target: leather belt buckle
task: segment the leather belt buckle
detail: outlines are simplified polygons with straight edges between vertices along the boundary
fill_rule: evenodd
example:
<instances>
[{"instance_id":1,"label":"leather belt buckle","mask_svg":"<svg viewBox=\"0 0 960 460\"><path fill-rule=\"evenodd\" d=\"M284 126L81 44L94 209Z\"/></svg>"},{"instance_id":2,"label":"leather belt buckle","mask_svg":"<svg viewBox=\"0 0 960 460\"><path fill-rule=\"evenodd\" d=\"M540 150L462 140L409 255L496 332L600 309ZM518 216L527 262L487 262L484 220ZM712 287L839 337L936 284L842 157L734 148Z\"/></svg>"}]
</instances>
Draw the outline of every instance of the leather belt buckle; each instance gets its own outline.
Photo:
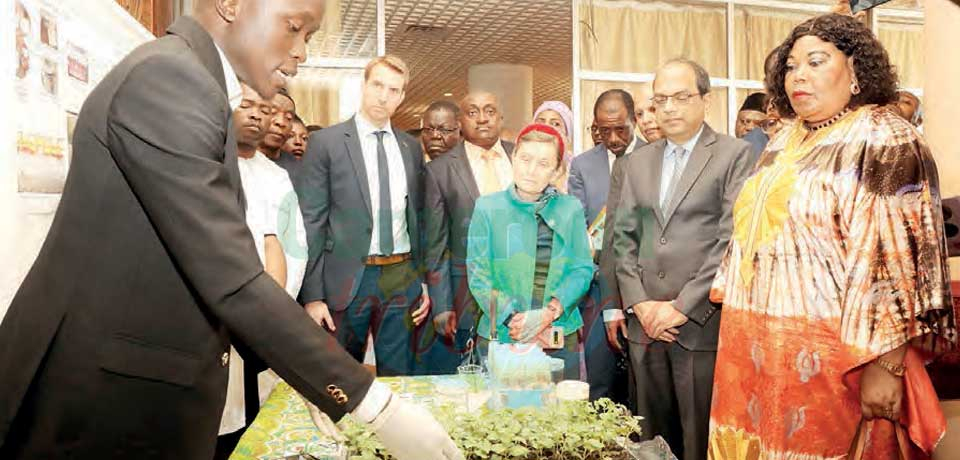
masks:
<instances>
[{"instance_id":1,"label":"leather belt buckle","mask_svg":"<svg viewBox=\"0 0 960 460\"><path fill-rule=\"evenodd\" d=\"M364 259L364 265L377 266L393 265L407 261L412 258L411 253L405 253L395 254L384 256L379 255L367 256Z\"/></svg>"}]
</instances>

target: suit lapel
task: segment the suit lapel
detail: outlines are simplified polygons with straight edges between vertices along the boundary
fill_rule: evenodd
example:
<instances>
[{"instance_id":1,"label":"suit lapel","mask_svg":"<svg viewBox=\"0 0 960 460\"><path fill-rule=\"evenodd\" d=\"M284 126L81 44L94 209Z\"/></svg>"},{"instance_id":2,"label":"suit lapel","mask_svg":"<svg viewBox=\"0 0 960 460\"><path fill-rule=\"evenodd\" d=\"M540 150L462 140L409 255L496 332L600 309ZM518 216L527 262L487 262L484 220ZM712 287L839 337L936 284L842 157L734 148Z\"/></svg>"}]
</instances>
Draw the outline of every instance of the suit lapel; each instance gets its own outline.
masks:
<instances>
[{"instance_id":1,"label":"suit lapel","mask_svg":"<svg viewBox=\"0 0 960 460\"><path fill-rule=\"evenodd\" d=\"M460 167L453 167L454 170L464 185L465 189L469 191L474 201L480 196L479 189L477 184L468 159L466 154L465 145L461 142L458 146L453 149L449 154L454 162L461 162Z\"/></svg>"},{"instance_id":2,"label":"suit lapel","mask_svg":"<svg viewBox=\"0 0 960 460\"><path fill-rule=\"evenodd\" d=\"M660 201L659 197L660 193L664 153L666 149L667 144L665 140L659 140L653 156L650 162L651 166L648 170L649 178L647 182L653 186L648 190L651 194L648 200L651 204L655 215L661 225L661 229L666 228L666 220L664 212L659 205Z\"/></svg>"},{"instance_id":3,"label":"suit lapel","mask_svg":"<svg viewBox=\"0 0 960 460\"><path fill-rule=\"evenodd\" d=\"M665 228L667 224L679 205L688 193L700 175L712 156L712 152L709 147L716 141L715 133L705 124L700 138L692 151L673 195L670 199L667 212L665 214L666 220L663 227Z\"/></svg>"},{"instance_id":4,"label":"suit lapel","mask_svg":"<svg viewBox=\"0 0 960 460\"><path fill-rule=\"evenodd\" d=\"M356 128L356 124L355 120L352 116L347 123L344 133L344 141L358 180L360 185L361 195L369 215L372 215L372 209L368 179L358 132Z\"/></svg>"},{"instance_id":5,"label":"suit lapel","mask_svg":"<svg viewBox=\"0 0 960 460\"><path fill-rule=\"evenodd\" d=\"M412 195L416 189L417 185L417 180L416 167L414 158L415 154L412 147L406 142L406 140L399 136L396 130L394 130L394 135L399 146L404 165L407 184L408 198L413 199Z\"/></svg>"}]
</instances>

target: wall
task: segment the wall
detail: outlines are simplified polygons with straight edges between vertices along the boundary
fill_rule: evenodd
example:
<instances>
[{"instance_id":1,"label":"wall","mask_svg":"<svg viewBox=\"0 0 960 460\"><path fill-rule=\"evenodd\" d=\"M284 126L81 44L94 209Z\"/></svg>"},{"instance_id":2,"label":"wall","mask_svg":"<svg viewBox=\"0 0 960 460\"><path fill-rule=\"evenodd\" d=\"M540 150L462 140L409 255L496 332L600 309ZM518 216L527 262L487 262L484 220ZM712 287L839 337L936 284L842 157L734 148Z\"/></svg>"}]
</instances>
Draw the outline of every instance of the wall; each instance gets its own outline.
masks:
<instances>
[{"instance_id":1,"label":"wall","mask_svg":"<svg viewBox=\"0 0 960 460\"><path fill-rule=\"evenodd\" d=\"M111 67L135 46L154 37L112 0L15 0L0 2L0 43L4 43L0 50L0 98L8 116L0 124L0 259L3 263L0 273L0 319L4 315L16 291L37 255L52 221L59 199L57 193L21 193L19 172L25 163L22 155L18 153L18 130L42 131L67 146L67 111L77 112L85 96ZM13 46L18 20L15 7L18 2L22 3L30 16L30 36L27 40L31 70L22 78L17 78L17 51ZM85 51L88 83L84 83L69 76L67 70L68 43ZM56 67L56 96L44 93L37 73L47 60ZM57 47L47 46L39 40L40 16L54 19Z\"/></svg>"}]
</instances>

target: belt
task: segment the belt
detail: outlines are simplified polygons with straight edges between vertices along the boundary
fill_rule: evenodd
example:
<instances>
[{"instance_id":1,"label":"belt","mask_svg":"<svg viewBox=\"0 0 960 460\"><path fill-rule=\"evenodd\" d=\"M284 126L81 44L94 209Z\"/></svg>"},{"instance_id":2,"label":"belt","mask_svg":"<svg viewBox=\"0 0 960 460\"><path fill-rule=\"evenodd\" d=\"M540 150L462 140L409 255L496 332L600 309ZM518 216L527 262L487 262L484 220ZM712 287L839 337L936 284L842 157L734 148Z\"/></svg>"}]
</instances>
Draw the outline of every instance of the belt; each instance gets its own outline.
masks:
<instances>
[{"instance_id":1,"label":"belt","mask_svg":"<svg viewBox=\"0 0 960 460\"><path fill-rule=\"evenodd\" d=\"M395 254L385 256L379 255L366 256L363 260L364 264L372 266L378 266L393 265L410 260L412 256L410 252L405 253Z\"/></svg>"}]
</instances>

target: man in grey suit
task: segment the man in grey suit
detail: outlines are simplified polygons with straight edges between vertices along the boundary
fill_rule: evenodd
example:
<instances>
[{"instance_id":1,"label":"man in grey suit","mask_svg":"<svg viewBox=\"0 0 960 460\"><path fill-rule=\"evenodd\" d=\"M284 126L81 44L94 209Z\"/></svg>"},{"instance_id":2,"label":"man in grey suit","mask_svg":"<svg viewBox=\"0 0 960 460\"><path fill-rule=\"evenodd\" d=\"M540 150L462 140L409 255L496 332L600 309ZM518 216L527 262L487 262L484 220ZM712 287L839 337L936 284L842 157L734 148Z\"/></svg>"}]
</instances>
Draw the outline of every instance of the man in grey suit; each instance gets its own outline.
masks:
<instances>
[{"instance_id":1,"label":"man in grey suit","mask_svg":"<svg viewBox=\"0 0 960 460\"><path fill-rule=\"evenodd\" d=\"M659 125L665 137L634 152L626 160L614 234L615 267L623 303L627 310L629 354L635 379L638 414L645 417L641 424L645 437L663 435L678 458L689 460L706 459L710 406L720 313L707 297L717 268L728 243L732 227L732 208L740 187L749 172L749 144L715 132L703 122L710 99L709 75L699 64L683 59L670 61L658 70L654 83L654 97Z\"/></svg>"},{"instance_id":2,"label":"man in grey suit","mask_svg":"<svg viewBox=\"0 0 960 460\"><path fill-rule=\"evenodd\" d=\"M645 144L635 134L636 124L634 101L629 93L621 89L603 91L594 104L594 119L603 143L573 158L568 181L568 193L578 198L584 207L587 229L598 229L591 239L595 260L599 262L603 257L603 241L608 232L604 232L607 212L612 212L616 207L607 208L612 173L615 162ZM610 271L599 270L581 306L581 313L584 319L584 353L591 400L607 397L621 403L627 403L627 376L618 361L625 359L619 343L608 344L607 337L601 312L611 307L613 296L604 296L610 292L609 284L615 282ZM597 222L598 216L604 223Z\"/></svg>"},{"instance_id":3,"label":"man in grey suit","mask_svg":"<svg viewBox=\"0 0 960 460\"><path fill-rule=\"evenodd\" d=\"M398 57L388 55L373 60L366 66L359 112L349 120L311 134L301 176L297 187L308 236L309 258L300 298L308 313L319 323L334 331L341 344L359 361L363 360L369 332L373 334L378 375L413 375L416 347L415 332L428 315L430 302L426 292L422 289L421 222L424 159L419 141L390 125L390 118L403 100L409 73L405 63Z\"/></svg>"},{"instance_id":4,"label":"man in grey suit","mask_svg":"<svg viewBox=\"0 0 960 460\"><path fill-rule=\"evenodd\" d=\"M231 111L241 102L240 78L266 97L272 96L305 58L306 43L322 22L322 0L199 0L193 17L182 17L170 27L168 35L137 48L108 73L86 99L77 122L72 163L58 211L43 248L16 295L0 327L0 459L133 458L207 460L212 458L226 393L230 344L262 359L300 393L335 420L349 412L372 426L389 450L401 458L448 458L441 450L461 458L443 430L424 410L406 405L347 355L328 334L314 324L288 294L262 268L245 221Z\"/></svg>"},{"instance_id":5,"label":"man in grey suit","mask_svg":"<svg viewBox=\"0 0 960 460\"><path fill-rule=\"evenodd\" d=\"M500 140L502 120L498 99L492 93L476 92L467 95L460 103L460 124L463 130L464 142L459 143L445 155L436 158L426 166L425 193L426 262L428 286L435 314L433 325L436 331L433 343L428 344L427 370L431 373L454 373L475 329L478 313L476 304L468 288L465 262L468 231L476 199L489 190L481 190L481 171L489 160L497 166L491 168L496 180L495 191L503 190L512 180L510 160L514 145ZM485 152L492 152L495 158L488 160L484 159Z\"/></svg>"}]
</instances>

